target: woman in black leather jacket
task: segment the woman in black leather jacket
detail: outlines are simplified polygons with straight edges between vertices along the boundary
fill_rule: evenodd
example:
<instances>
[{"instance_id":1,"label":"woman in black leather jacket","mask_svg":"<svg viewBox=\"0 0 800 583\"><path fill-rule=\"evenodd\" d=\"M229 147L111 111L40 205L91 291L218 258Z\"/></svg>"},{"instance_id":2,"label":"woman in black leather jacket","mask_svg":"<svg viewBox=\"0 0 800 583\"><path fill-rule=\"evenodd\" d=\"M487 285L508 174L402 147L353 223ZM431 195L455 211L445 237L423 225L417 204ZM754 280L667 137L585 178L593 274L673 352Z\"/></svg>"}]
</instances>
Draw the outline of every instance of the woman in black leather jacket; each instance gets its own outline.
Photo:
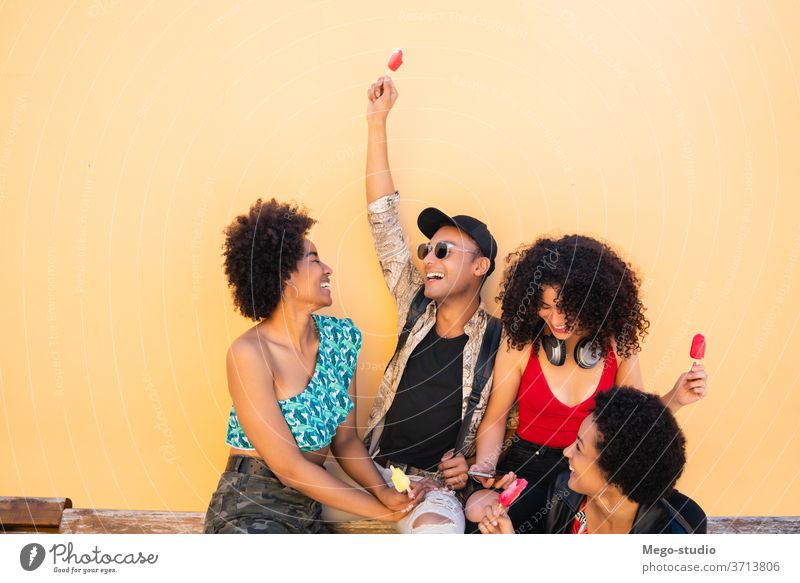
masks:
<instances>
[{"instance_id":1,"label":"woman in black leather jacket","mask_svg":"<svg viewBox=\"0 0 800 583\"><path fill-rule=\"evenodd\" d=\"M672 533L706 533L706 517L701 508L692 500L673 489L685 466L685 437L670 411L662 405L658 397L628 387L616 387L597 396L594 410L582 423L576 441L564 450L571 471L561 474L550 489L549 501L544 511L523 524L513 526L503 510L497 507L488 507L479 526L482 533L542 532L564 534L607 533L633 533L637 534Z\"/></svg>"}]
</instances>

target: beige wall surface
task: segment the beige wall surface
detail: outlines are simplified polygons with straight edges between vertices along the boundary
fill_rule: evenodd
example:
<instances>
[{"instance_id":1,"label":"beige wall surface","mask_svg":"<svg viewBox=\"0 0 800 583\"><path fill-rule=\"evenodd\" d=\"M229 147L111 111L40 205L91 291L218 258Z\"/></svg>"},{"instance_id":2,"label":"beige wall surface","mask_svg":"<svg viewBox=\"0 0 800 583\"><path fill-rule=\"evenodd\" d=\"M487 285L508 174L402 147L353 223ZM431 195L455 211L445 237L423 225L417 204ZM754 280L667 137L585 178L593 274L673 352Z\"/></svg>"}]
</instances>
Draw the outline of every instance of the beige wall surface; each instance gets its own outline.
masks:
<instances>
[{"instance_id":1,"label":"beige wall surface","mask_svg":"<svg viewBox=\"0 0 800 583\"><path fill-rule=\"evenodd\" d=\"M651 328L641 356L646 386L663 393L689 364L688 349L693 332L707 334L711 394L678 416L689 438L690 463L679 485L713 515L800 514L798 354L800 138L800 6L793 1L689 3L623 2L422 2L127 2L108 0L33 3L11 0L0 5L0 220L2 335L0 342L0 495L70 496L76 506L203 511L224 463L226 419L230 403L224 376L224 350L250 324L234 312L221 267L222 228L260 196L300 200L319 221L312 238L334 270L334 315L350 315L366 334L359 369L359 418L363 424L391 347L396 318L369 240L364 205L365 92L396 45L405 49L405 63L395 76L401 97L390 121L391 157L409 239L418 244L415 215L427 205L486 218L504 254L542 234L586 233L607 240L640 269ZM485 290L493 310L500 270Z\"/></svg>"}]
</instances>

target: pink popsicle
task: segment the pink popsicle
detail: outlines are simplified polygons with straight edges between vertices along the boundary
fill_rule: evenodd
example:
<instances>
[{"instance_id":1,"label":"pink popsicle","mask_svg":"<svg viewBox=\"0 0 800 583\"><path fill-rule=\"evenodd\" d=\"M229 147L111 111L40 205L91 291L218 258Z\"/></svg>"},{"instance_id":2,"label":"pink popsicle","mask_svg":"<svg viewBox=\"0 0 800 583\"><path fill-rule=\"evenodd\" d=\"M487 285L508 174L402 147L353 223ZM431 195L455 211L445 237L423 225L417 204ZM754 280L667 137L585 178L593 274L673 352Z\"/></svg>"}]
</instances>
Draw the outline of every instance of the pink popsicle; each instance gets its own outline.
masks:
<instances>
[{"instance_id":1,"label":"pink popsicle","mask_svg":"<svg viewBox=\"0 0 800 583\"><path fill-rule=\"evenodd\" d=\"M528 484L527 480L518 477L515 481L499 495L499 503L507 509L518 497Z\"/></svg>"},{"instance_id":2,"label":"pink popsicle","mask_svg":"<svg viewBox=\"0 0 800 583\"><path fill-rule=\"evenodd\" d=\"M402 62L403 53L401 49L397 47L391 54L389 58L387 66L391 71L395 71L401 66Z\"/></svg>"},{"instance_id":3,"label":"pink popsicle","mask_svg":"<svg viewBox=\"0 0 800 583\"><path fill-rule=\"evenodd\" d=\"M702 360L704 357L706 347L706 343L705 338L702 334L696 334L693 338L690 351L690 357L697 360Z\"/></svg>"}]
</instances>

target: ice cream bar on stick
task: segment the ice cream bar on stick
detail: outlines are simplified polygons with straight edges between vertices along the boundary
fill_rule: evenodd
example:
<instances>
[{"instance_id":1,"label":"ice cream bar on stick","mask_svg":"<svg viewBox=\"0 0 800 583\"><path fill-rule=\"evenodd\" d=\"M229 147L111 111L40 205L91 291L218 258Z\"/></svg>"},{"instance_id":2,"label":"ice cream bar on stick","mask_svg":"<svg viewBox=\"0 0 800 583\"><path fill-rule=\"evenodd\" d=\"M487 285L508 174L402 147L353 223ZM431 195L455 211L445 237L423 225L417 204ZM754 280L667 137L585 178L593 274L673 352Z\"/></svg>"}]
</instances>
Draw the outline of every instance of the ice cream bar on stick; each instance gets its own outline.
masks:
<instances>
[{"instance_id":1,"label":"ice cream bar on stick","mask_svg":"<svg viewBox=\"0 0 800 583\"><path fill-rule=\"evenodd\" d=\"M405 492L409 488L410 484L410 480L408 476L400 469L390 465L389 469L391 470L391 480L395 488L399 492Z\"/></svg>"},{"instance_id":2,"label":"ice cream bar on stick","mask_svg":"<svg viewBox=\"0 0 800 583\"><path fill-rule=\"evenodd\" d=\"M390 55L387 65L390 70L394 73L400 67L402 63L403 53L400 48L396 48Z\"/></svg>"},{"instance_id":3,"label":"ice cream bar on stick","mask_svg":"<svg viewBox=\"0 0 800 583\"><path fill-rule=\"evenodd\" d=\"M702 360L705 354L706 344L705 337L701 334L696 334L693 338L690 351L690 357L696 360Z\"/></svg>"},{"instance_id":4,"label":"ice cream bar on stick","mask_svg":"<svg viewBox=\"0 0 800 583\"><path fill-rule=\"evenodd\" d=\"M512 503L516 500L528 484L527 480L521 478L517 478L505 489L499 494L499 504L505 508L508 509Z\"/></svg>"},{"instance_id":5,"label":"ice cream bar on stick","mask_svg":"<svg viewBox=\"0 0 800 583\"><path fill-rule=\"evenodd\" d=\"M401 66L402 62L403 52L401 48L396 48L390 55L387 65L389 70L386 73L388 76L390 72L395 72ZM383 87L381 87L379 91L378 98L383 94Z\"/></svg>"}]
</instances>

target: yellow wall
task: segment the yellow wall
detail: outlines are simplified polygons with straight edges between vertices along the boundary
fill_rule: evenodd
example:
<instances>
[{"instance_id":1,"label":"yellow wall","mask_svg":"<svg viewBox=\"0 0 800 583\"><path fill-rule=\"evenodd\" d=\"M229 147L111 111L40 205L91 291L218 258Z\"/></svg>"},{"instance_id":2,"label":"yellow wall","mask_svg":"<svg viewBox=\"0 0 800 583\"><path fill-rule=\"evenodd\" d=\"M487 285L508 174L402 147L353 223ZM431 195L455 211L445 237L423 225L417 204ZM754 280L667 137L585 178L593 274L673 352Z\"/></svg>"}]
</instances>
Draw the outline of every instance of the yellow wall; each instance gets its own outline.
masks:
<instances>
[{"instance_id":1,"label":"yellow wall","mask_svg":"<svg viewBox=\"0 0 800 583\"><path fill-rule=\"evenodd\" d=\"M0 7L0 218L2 337L0 344L0 495L71 496L76 506L203 510L224 463L228 396L223 372L227 344L250 324L234 313L221 269L222 228L258 196L297 198L321 221L312 237L335 272L335 304L330 313L352 316L366 334L360 373L362 423L392 344L395 317L371 248L363 206L365 92L395 45L405 48L405 63L396 76L401 96L390 125L395 180L404 195L404 220L416 243L415 214L429 204L486 217L505 253L543 233L583 232L608 239L641 269L652 328L641 359L648 385L663 392L690 363L687 352L694 331L707 333L711 396L680 416L690 442L690 466L680 485L713 514L800 514L798 332L800 143L798 3L617 3L439 2L390 3L122 2L111 0L31 3L11 0ZM495 295L497 274L486 290Z\"/></svg>"}]
</instances>

